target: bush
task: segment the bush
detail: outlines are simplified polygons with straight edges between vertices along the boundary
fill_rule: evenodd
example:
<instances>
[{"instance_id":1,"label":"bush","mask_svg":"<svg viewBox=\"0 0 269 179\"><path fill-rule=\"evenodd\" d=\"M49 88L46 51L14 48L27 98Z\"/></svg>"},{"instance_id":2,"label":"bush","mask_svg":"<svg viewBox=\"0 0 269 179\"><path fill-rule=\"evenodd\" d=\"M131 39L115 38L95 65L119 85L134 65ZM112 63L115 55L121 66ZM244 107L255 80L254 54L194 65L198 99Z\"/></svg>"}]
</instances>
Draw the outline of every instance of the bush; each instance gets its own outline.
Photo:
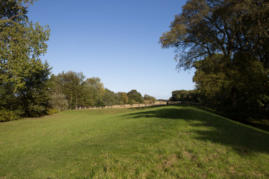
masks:
<instances>
[{"instance_id":1,"label":"bush","mask_svg":"<svg viewBox=\"0 0 269 179\"><path fill-rule=\"evenodd\" d=\"M47 113L49 114L47 115L51 115L55 114L59 112L59 110L55 109L49 109Z\"/></svg>"},{"instance_id":2,"label":"bush","mask_svg":"<svg viewBox=\"0 0 269 179\"><path fill-rule=\"evenodd\" d=\"M0 110L0 122L5 122L19 119L20 117L20 111L14 111L4 110Z\"/></svg>"},{"instance_id":3,"label":"bush","mask_svg":"<svg viewBox=\"0 0 269 179\"><path fill-rule=\"evenodd\" d=\"M68 102L65 95L61 94L55 94L57 93L51 95L49 100L49 104L51 108L51 109L56 110L58 111L56 112L66 110L68 107ZM48 113L49 115L49 112Z\"/></svg>"},{"instance_id":4,"label":"bush","mask_svg":"<svg viewBox=\"0 0 269 179\"><path fill-rule=\"evenodd\" d=\"M26 110L28 110L26 114L28 114L25 116L30 117L39 117L46 114L47 112L47 108L43 107L45 106L39 105L29 105L28 109Z\"/></svg>"},{"instance_id":5,"label":"bush","mask_svg":"<svg viewBox=\"0 0 269 179\"><path fill-rule=\"evenodd\" d=\"M149 95L146 95L145 93L144 98L144 103L147 104L151 104L155 103L156 99L153 97Z\"/></svg>"}]
</instances>

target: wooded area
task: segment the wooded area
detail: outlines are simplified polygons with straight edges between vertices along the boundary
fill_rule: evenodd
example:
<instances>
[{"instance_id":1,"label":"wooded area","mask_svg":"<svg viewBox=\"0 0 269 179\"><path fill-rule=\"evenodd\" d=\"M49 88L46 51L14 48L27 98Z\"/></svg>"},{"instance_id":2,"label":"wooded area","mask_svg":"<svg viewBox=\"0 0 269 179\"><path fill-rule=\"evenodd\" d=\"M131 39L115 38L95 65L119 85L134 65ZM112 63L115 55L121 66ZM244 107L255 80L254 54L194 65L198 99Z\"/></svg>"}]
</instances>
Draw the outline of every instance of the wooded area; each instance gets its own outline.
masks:
<instances>
[{"instance_id":1,"label":"wooded area","mask_svg":"<svg viewBox=\"0 0 269 179\"><path fill-rule=\"evenodd\" d=\"M181 14L177 15L171 25L170 31L163 34L160 40L164 48L171 47L177 49L176 59L178 63L178 68L187 70L193 68L196 70L193 80L196 84L196 90L181 95L189 96L197 102L203 105L208 106L224 113L233 118L242 119L250 117L268 119L269 113L269 5L268 1L262 0L189 0L184 6ZM176 98L174 93L172 99Z\"/></svg>"}]
</instances>

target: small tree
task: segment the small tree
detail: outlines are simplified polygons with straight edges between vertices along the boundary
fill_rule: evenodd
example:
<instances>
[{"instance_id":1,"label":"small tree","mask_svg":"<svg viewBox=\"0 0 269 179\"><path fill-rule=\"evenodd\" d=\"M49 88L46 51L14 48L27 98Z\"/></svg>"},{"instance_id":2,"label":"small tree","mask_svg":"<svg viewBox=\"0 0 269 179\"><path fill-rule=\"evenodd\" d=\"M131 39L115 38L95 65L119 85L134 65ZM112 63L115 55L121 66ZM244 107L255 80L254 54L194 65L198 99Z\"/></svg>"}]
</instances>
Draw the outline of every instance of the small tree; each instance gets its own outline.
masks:
<instances>
[{"instance_id":1,"label":"small tree","mask_svg":"<svg viewBox=\"0 0 269 179\"><path fill-rule=\"evenodd\" d=\"M105 89L105 92L103 98L103 102L105 106L109 106L119 104L119 100L118 97L114 92L107 89Z\"/></svg>"},{"instance_id":2,"label":"small tree","mask_svg":"<svg viewBox=\"0 0 269 179\"><path fill-rule=\"evenodd\" d=\"M151 104L155 103L156 99L152 96L145 94L144 97L144 102L150 104Z\"/></svg>"},{"instance_id":3,"label":"small tree","mask_svg":"<svg viewBox=\"0 0 269 179\"><path fill-rule=\"evenodd\" d=\"M55 93L50 96L49 104L51 108L56 110L58 111L62 111L68 109L68 102L64 94L59 94Z\"/></svg>"},{"instance_id":4,"label":"small tree","mask_svg":"<svg viewBox=\"0 0 269 179\"><path fill-rule=\"evenodd\" d=\"M68 72L63 72L57 75L56 78L57 83L56 81L57 86L56 87L60 89L61 93L65 95L67 100L68 100L69 107L70 109L74 109L80 106L82 99L81 99L83 96L83 82L84 77L83 73L78 73L70 71Z\"/></svg>"},{"instance_id":5,"label":"small tree","mask_svg":"<svg viewBox=\"0 0 269 179\"><path fill-rule=\"evenodd\" d=\"M128 104L128 97L127 93L121 92L119 92L118 95L119 104Z\"/></svg>"},{"instance_id":6,"label":"small tree","mask_svg":"<svg viewBox=\"0 0 269 179\"><path fill-rule=\"evenodd\" d=\"M138 92L136 91L138 90L131 90L131 91L127 93L128 98L128 102L129 104L138 103L143 103L144 100L143 99L142 95Z\"/></svg>"}]
</instances>

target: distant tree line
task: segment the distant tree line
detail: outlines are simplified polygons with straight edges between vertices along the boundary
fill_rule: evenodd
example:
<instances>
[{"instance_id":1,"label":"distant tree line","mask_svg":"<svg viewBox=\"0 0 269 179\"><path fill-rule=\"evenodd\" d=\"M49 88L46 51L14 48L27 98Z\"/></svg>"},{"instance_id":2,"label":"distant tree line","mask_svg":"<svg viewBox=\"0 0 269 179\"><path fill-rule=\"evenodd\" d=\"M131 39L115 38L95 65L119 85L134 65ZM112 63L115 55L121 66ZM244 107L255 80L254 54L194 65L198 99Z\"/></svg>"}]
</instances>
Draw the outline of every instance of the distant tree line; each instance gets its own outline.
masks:
<instances>
[{"instance_id":1,"label":"distant tree line","mask_svg":"<svg viewBox=\"0 0 269 179\"><path fill-rule=\"evenodd\" d=\"M99 78L89 78L85 79L85 77L82 73L78 73L70 71L68 72L63 72L57 75L52 75L49 81L50 85L50 98L49 103L52 108L57 110L70 109L75 109L79 107L107 106L116 105L127 104L144 103L144 101L150 103L155 103L155 98L146 94L144 97L136 90L132 90L127 93L121 92L116 93L108 89L104 88L103 84Z\"/></svg>"},{"instance_id":2,"label":"distant tree line","mask_svg":"<svg viewBox=\"0 0 269 179\"><path fill-rule=\"evenodd\" d=\"M269 113L269 2L264 0L189 0L184 6L181 14L177 15L171 25L171 30L163 34L161 41L164 48L171 47L176 48L178 52L176 56L178 63L178 68L188 69L195 68L196 70L193 80L196 84L196 91L190 91L173 92L172 99L186 100L193 96L198 96L199 102L204 105L208 106L237 119L246 119L247 117L262 118L268 119Z\"/></svg>"},{"instance_id":3,"label":"distant tree line","mask_svg":"<svg viewBox=\"0 0 269 179\"><path fill-rule=\"evenodd\" d=\"M105 88L99 78L89 78L85 80L85 76L81 73L71 72L61 73L57 75L51 75L51 69L48 64L41 61L40 56L46 53L47 49L47 42L49 38L50 30L47 26L43 27L38 24L30 21L27 15L27 8L34 0L1 0L0 3L0 122L3 121L15 120L21 117L35 117L44 115L67 109L75 109L78 107L101 106L117 104L128 104L148 102L152 102L156 99L146 94L144 98L137 90L132 90L127 93L122 92L116 93Z\"/></svg>"}]
</instances>

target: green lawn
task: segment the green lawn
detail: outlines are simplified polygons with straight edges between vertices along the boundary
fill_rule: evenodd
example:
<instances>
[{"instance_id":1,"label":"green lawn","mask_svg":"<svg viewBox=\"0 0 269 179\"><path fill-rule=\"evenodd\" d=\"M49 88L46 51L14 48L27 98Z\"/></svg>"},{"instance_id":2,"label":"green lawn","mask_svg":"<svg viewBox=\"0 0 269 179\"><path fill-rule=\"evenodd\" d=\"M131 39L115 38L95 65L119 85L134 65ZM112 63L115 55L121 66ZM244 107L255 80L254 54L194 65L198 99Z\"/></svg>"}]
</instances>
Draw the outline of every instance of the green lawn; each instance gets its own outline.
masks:
<instances>
[{"instance_id":1,"label":"green lawn","mask_svg":"<svg viewBox=\"0 0 269 179\"><path fill-rule=\"evenodd\" d=\"M167 106L143 109L112 109L85 111L67 111L51 116L34 119L26 119L4 123L0 123L0 178L103 178L204 178L209 177L218 178L237 177L248 178L269 178L269 133L240 124L214 114L192 107Z\"/></svg>"}]
</instances>

